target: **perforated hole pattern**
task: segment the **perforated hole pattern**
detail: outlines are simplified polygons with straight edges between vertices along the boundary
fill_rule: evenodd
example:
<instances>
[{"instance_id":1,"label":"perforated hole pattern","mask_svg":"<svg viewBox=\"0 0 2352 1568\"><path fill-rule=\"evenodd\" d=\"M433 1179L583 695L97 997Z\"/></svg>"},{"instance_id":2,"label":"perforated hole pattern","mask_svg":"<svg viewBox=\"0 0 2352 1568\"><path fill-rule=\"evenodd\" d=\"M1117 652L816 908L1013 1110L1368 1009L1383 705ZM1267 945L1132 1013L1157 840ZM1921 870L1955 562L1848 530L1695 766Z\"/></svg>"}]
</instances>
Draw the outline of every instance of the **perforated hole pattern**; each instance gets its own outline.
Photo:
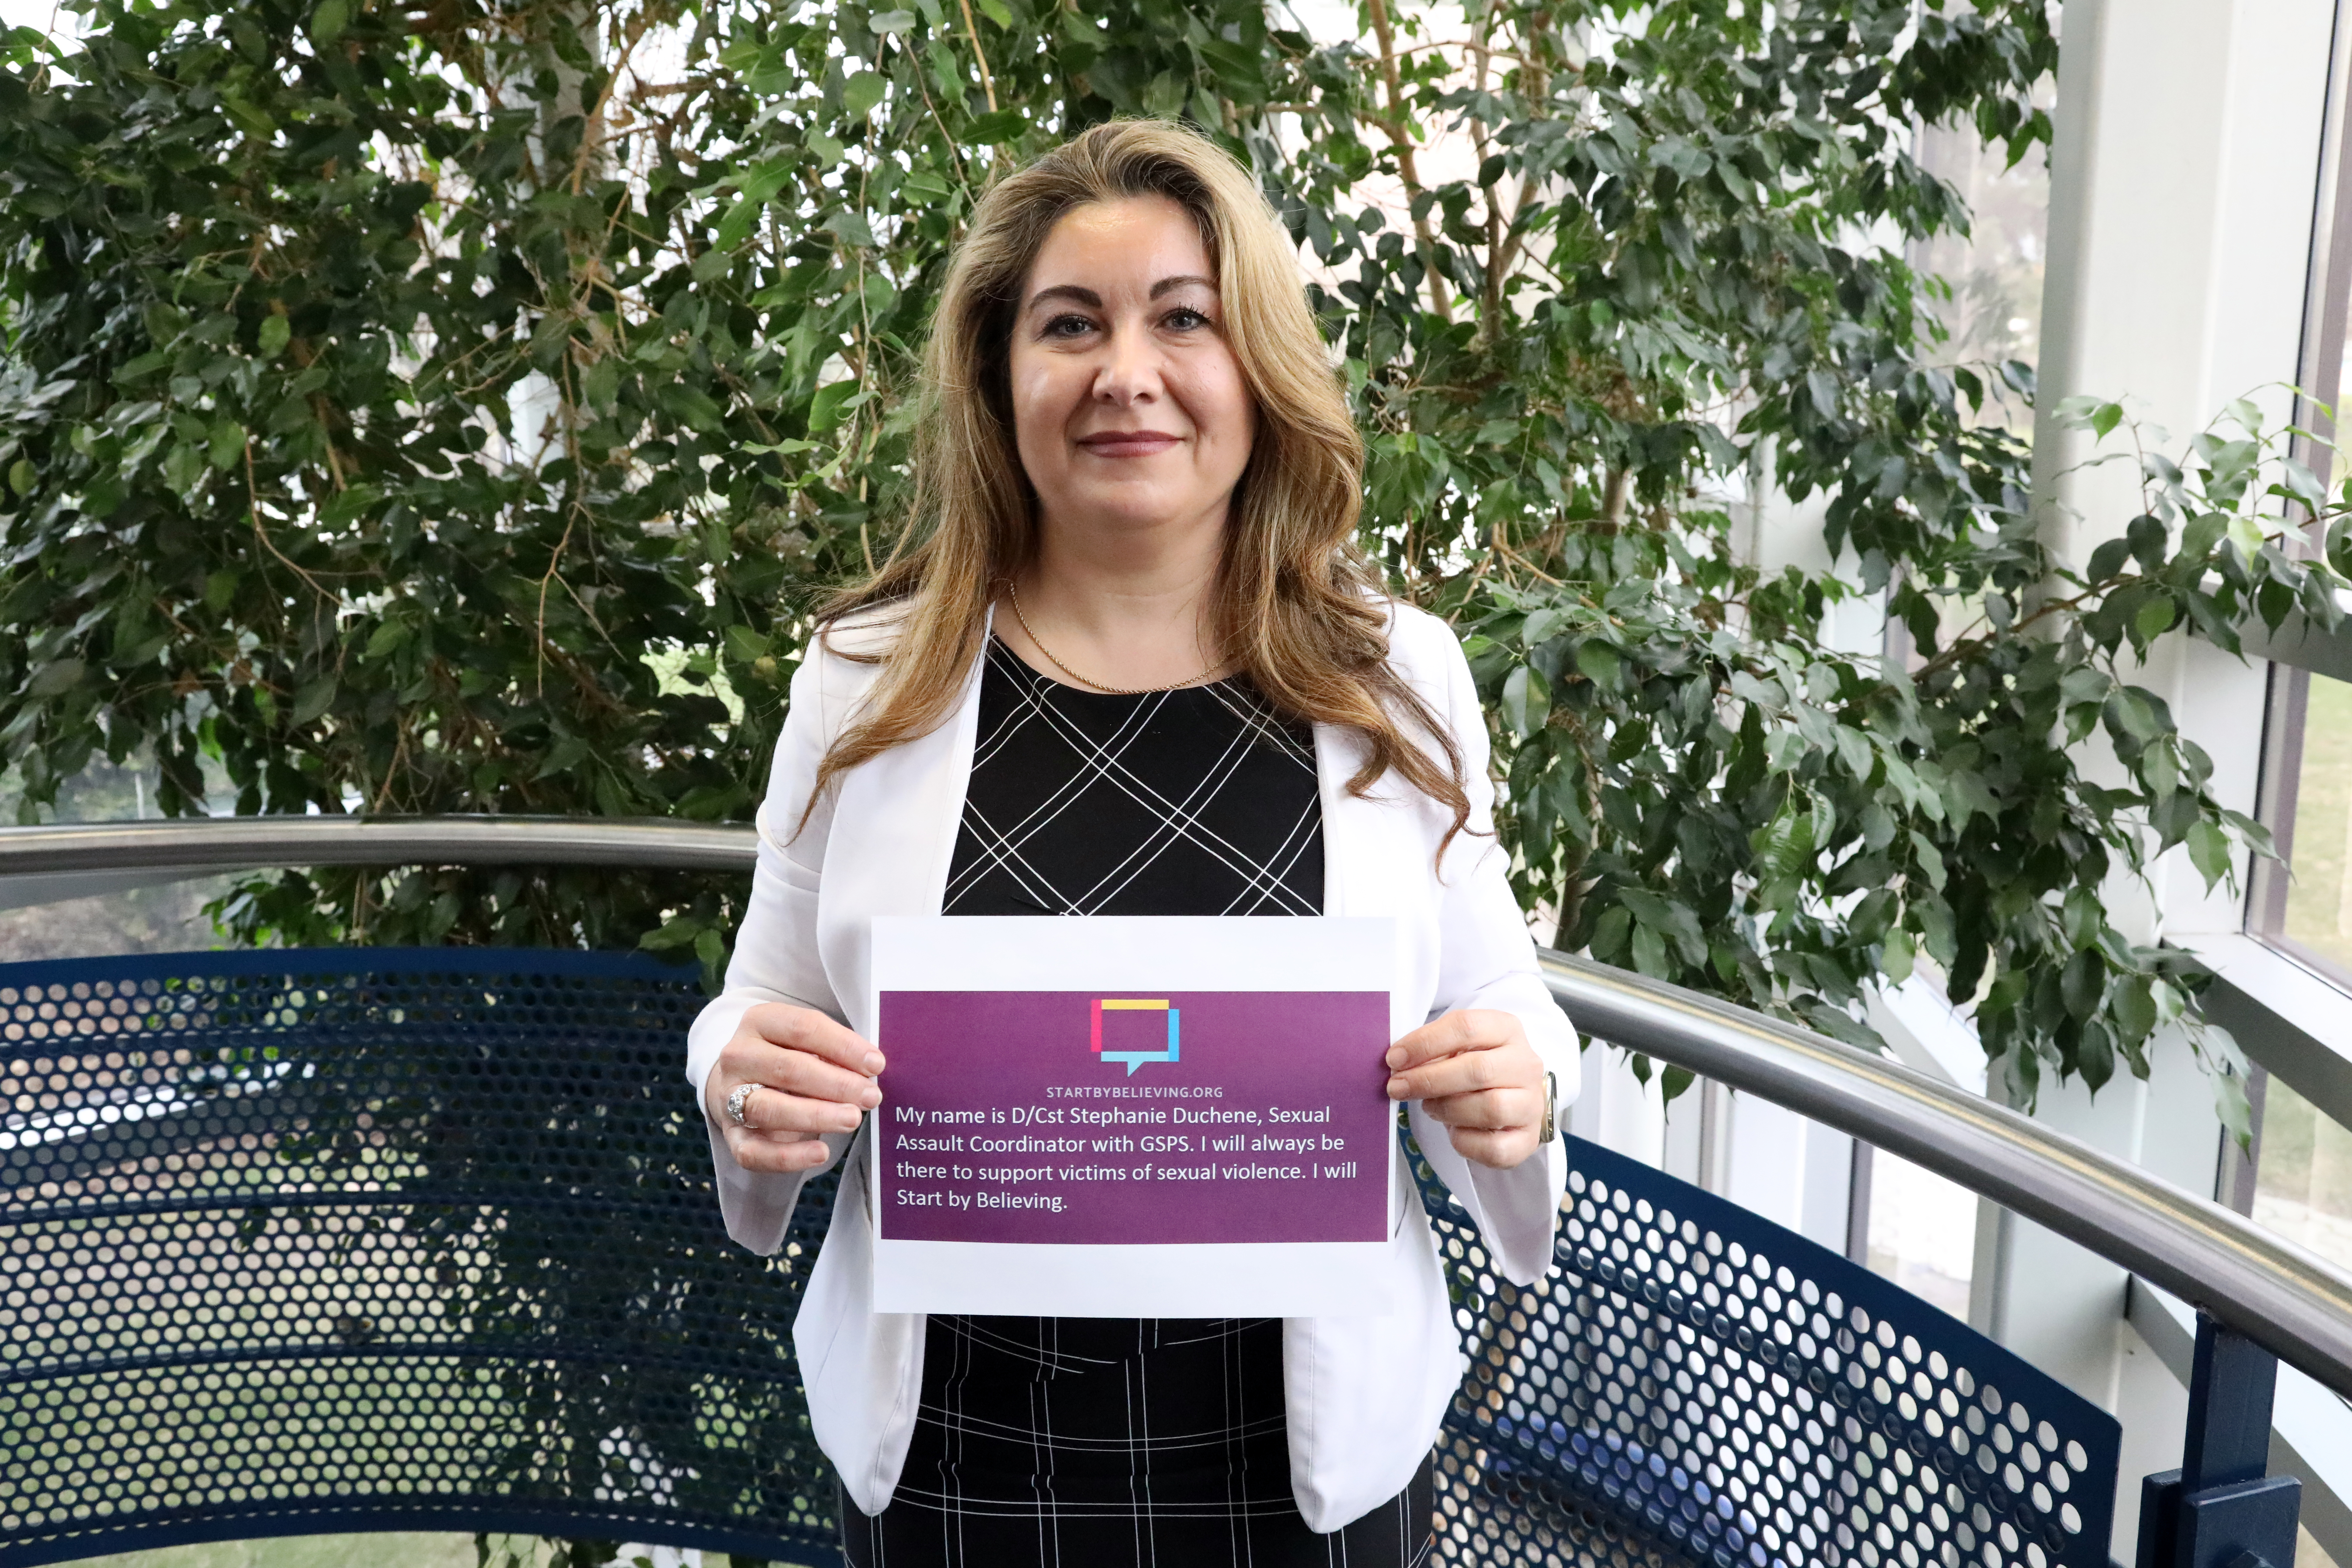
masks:
<instances>
[{"instance_id":1,"label":"perforated hole pattern","mask_svg":"<svg viewBox=\"0 0 2352 1568\"><path fill-rule=\"evenodd\" d=\"M809 1433L788 1325L830 1201L814 1191L781 1256L758 1259L728 1241L718 1220L707 1140L681 1071L684 1031L703 999L694 973L638 958L572 953L358 951L211 954L0 967L0 1563L48 1562L194 1533L264 1535L368 1527L555 1529L604 1538L678 1540L746 1551L831 1540L832 1483Z\"/></svg>"},{"instance_id":2,"label":"perforated hole pattern","mask_svg":"<svg viewBox=\"0 0 2352 1568\"><path fill-rule=\"evenodd\" d=\"M1455 1512L1444 1522L1465 1559L1577 1562L1581 1547L1559 1544L1563 1521L1612 1526L1666 1560L1764 1568L1780 1564L2106 1568L2119 1442L2115 1419L1954 1320L1841 1257L1690 1185L1592 1145L1572 1142L1571 1178L1554 1273L1538 1289L1517 1289L1495 1277L1467 1216L1446 1197L1438 1226L1472 1367L1440 1452Z\"/></svg>"},{"instance_id":3,"label":"perforated hole pattern","mask_svg":"<svg viewBox=\"0 0 2352 1568\"><path fill-rule=\"evenodd\" d=\"M779 1256L753 1258L721 1233L702 1123L680 1075L685 1029L702 999L691 973L633 956L527 952L358 950L197 954L0 966L0 1568L182 1540L379 1528L508 1529L700 1545L808 1563L831 1562L833 1480L811 1438L788 1327L831 1207L830 1181L812 1184ZM1976 1335L1832 1255L1649 1169L1580 1144L1557 1273L1535 1291L1495 1279L1467 1219L1423 1165L1473 1370L1439 1445L1441 1558L1465 1563L2103 1563L2116 1447L2113 1422Z\"/></svg>"}]
</instances>

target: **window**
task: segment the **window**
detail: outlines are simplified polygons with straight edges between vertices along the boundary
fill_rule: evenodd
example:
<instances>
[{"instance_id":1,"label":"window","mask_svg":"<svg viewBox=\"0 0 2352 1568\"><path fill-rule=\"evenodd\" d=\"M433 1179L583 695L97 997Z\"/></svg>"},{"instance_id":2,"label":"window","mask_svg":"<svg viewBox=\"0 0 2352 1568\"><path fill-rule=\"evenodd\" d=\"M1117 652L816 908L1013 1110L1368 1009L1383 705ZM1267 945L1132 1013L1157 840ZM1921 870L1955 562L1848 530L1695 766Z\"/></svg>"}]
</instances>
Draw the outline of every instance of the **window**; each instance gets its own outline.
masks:
<instances>
[{"instance_id":1,"label":"window","mask_svg":"<svg viewBox=\"0 0 2352 1568\"><path fill-rule=\"evenodd\" d=\"M204 908L231 891L239 878L226 874L138 887L23 907L10 902L16 889L0 886L0 963L214 948L222 942ZM81 773L63 783L45 820L61 823L135 820L155 816L154 797L161 773L144 752L119 766L97 757ZM13 770L0 770L0 825L16 826L22 799L21 782ZM217 800L234 796L225 776L207 758L207 784L218 788Z\"/></svg>"},{"instance_id":2,"label":"window","mask_svg":"<svg viewBox=\"0 0 2352 1568\"><path fill-rule=\"evenodd\" d=\"M1970 125L1920 128L1916 154L1925 170L1952 184L1970 210L1969 234L1946 235L1913 248L1910 258L1916 268L1940 279L1951 292L1935 310L1949 337L1936 360L1944 364L1971 366L1990 382L1992 369L2006 361L2037 363L2050 185L2045 153L2038 147L2012 166L2001 143L1983 143ZM2006 420L2015 434L2031 436L2032 409L2013 395L1987 417ZM2055 82L2045 81L2039 90L2041 107L2050 108Z\"/></svg>"},{"instance_id":3,"label":"window","mask_svg":"<svg viewBox=\"0 0 2352 1568\"><path fill-rule=\"evenodd\" d=\"M2283 865L2257 863L2248 910L2248 932L2352 990L2352 688L2339 650L2323 650L2306 669L2273 664L2257 812L2276 839ZM2296 426L2326 437L2352 438L2352 421L2332 417L2352 383L2352 174L2351 52L2345 49L2340 23L2317 184L2297 378L2305 395L2296 408ZM2326 479L2342 480L2338 460L2327 446L2297 437L2294 454Z\"/></svg>"},{"instance_id":4,"label":"window","mask_svg":"<svg viewBox=\"0 0 2352 1568\"><path fill-rule=\"evenodd\" d=\"M2262 813L2277 840L2282 864L2263 866L2257 871L2250 912L2252 933L2347 986L2352 986L2352 684L2284 666L2273 666Z\"/></svg>"},{"instance_id":5,"label":"window","mask_svg":"<svg viewBox=\"0 0 2352 1568\"><path fill-rule=\"evenodd\" d=\"M1866 1266L1873 1271L1960 1321L1969 1321L1979 1204L1976 1194L1882 1150L1873 1149L1868 1160Z\"/></svg>"},{"instance_id":6,"label":"window","mask_svg":"<svg viewBox=\"0 0 2352 1568\"><path fill-rule=\"evenodd\" d=\"M2352 1131L2327 1116L2278 1076L2272 1075L2263 1094L2260 1143L2252 1216L2257 1223L2339 1265L2352 1267Z\"/></svg>"}]
</instances>

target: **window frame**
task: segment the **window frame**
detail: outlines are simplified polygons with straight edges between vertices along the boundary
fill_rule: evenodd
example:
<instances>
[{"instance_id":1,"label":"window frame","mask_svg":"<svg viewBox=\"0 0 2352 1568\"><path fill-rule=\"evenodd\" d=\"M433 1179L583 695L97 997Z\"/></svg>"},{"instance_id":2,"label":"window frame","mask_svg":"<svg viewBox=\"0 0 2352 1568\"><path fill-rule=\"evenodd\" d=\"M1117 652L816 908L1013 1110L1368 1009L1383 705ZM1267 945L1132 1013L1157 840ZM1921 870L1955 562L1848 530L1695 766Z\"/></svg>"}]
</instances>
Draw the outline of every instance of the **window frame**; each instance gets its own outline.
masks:
<instances>
[{"instance_id":1,"label":"window frame","mask_svg":"<svg viewBox=\"0 0 2352 1568\"><path fill-rule=\"evenodd\" d=\"M2315 188L2290 454L2328 481L2334 475L2335 406L2344 390L2347 331L2352 331L2352 0L2337 0ZM2352 626L2333 635L2309 625L2297 613L2273 635L2257 626L2244 640L2248 655L2270 659L2254 815L2273 834L2279 858L2252 859L2242 916L2242 932L2351 995L2352 968L2298 942L2284 932L2311 678L2315 675L2352 683Z\"/></svg>"}]
</instances>

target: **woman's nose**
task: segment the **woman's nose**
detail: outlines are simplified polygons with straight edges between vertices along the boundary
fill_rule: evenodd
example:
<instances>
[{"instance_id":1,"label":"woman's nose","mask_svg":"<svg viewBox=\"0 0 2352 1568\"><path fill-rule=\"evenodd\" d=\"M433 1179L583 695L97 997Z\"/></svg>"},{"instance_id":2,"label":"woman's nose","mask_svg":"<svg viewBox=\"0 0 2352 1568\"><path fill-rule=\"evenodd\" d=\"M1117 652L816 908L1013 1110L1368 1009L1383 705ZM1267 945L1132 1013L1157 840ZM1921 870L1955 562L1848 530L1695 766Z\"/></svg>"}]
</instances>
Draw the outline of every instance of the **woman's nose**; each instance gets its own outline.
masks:
<instances>
[{"instance_id":1,"label":"woman's nose","mask_svg":"<svg viewBox=\"0 0 2352 1568\"><path fill-rule=\"evenodd\" d=\"M1097 374L1094 390L1097 399L1122 407L1139 401L1155 400L1160 390L1158 351L1145 331L1118 329L1110 332Z\"/></svg>"}]
</instances>

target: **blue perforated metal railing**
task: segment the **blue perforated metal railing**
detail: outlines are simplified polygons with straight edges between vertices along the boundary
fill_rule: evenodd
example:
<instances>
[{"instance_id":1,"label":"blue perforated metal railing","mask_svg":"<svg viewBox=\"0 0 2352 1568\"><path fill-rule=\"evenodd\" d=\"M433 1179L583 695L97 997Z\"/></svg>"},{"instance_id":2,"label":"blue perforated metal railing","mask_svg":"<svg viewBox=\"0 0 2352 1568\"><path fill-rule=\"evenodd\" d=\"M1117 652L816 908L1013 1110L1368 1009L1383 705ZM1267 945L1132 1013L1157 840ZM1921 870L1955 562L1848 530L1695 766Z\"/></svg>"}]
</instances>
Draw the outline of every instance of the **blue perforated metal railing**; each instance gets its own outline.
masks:
<instances>
[{"instance_id":1,"label":"blue perforated metal railing","mask_svg":"<svg viewBox=\"0 0 2352 1568\"><path fill-rule=\"evenodd\" d=\"M808 1432L787 1330L831 1195L814 1184L782 1255L754 1259L720 1233L699 1115L678 1072L695 978L642 958L496 950L201 953L0 967L0 1566L205 1539L378 1529L509 1530L697 1545L801 1563L832 1563L832 1486ZM1531 1290L1497 1281L1465 1216L1422 1168L1472 1367L1439 1444L1442 1558L1459 1563L2104 1564L2116 1458L2114 1421L1964 1327L1838 1257L1659 1173L1580 1143L1555 1275Z\"/></svg>"},{"instance_id":2,"label":"blue perforated metal railing","mask_svg":"<svg viewBox=\"0 0 2352 1568\"><path fill-rule=\"evenodd\" d=\"M695 1109L673 1075L691 984L635 957L374 952L98 961L12 971L0 1143L0 1567L178 1540L415 1526L634 1538L829 1563L831 1487L808 1436L784 1330L830 1194L816 1184L779 1259L749 1259L719 1240ZM1554 1278L1529 1292L1493 1281L1461 1211L1425 1179L1473 1364L1439 1445L1441 1555L1453 1562L2047 1563L2099 1561L2112 1495L2111 1423L1956 1323L1819 1248L1652 1170L1577 1145L1578 1181ZM2005 1110L1789 1025L1559 954L1544 955L1550 989L1583 1030L1793 1109L1937 1172L2187 1298L2200 1312L2186 1468L2144 1483L2139 1561L2208 1568L2293 1557L2294 1482L2263 1475L2273 1352L2352 1395L2352 1278L2228 1212ZM572 820L309 818L0 828L0 908L240 866L612 862L749 869L751 829Z\"/></svg>"},{"instance_id":3,"label":"blue perforated metal railing","mask_svg":"<svg viewBox=\"0 0 2352 1568\"><path fill-rule=\"evenodd\" d=\"M1572 1175L1553 1275L1538 1288L1517 1290L1485 1274L1475 1232L1442 1191L1430 1192L1443 1245L1454 1266L1471 1372L1440 1445L1444 1474L1467 1481L1454 1525L1502 1542L1538 1542L1570 1520L1615 1526L1628 1543L1719 1567L1843 1563L2106 1564L2119 1436L2115 1420L1973 1331L1834 1253L1637 1162L1572 1140ZM1498 1553L1486 1562L1551 1561Z\"/></svg>"},{"instance_id":4,"label":"blue perforated metal railing","mask_svg":"<svg viewBox=\"0 0 2352 1568\"><path fill-rule=\"evenodd\" d=\"M0 967L0 1563L38 1563L198 1540L357 1530L497 1530L673 1542L769 1555L827 1542L831 1488L809 1435L788 1332L801 1272L822 1230L825 1192L816 1191L783 1255L761 1260L728 1243L714 1218L708 1144L679 1069L685 1028L702 1000L697 976L643 957L500 950L209 953Z\"/></svg>"}]
</instances>

